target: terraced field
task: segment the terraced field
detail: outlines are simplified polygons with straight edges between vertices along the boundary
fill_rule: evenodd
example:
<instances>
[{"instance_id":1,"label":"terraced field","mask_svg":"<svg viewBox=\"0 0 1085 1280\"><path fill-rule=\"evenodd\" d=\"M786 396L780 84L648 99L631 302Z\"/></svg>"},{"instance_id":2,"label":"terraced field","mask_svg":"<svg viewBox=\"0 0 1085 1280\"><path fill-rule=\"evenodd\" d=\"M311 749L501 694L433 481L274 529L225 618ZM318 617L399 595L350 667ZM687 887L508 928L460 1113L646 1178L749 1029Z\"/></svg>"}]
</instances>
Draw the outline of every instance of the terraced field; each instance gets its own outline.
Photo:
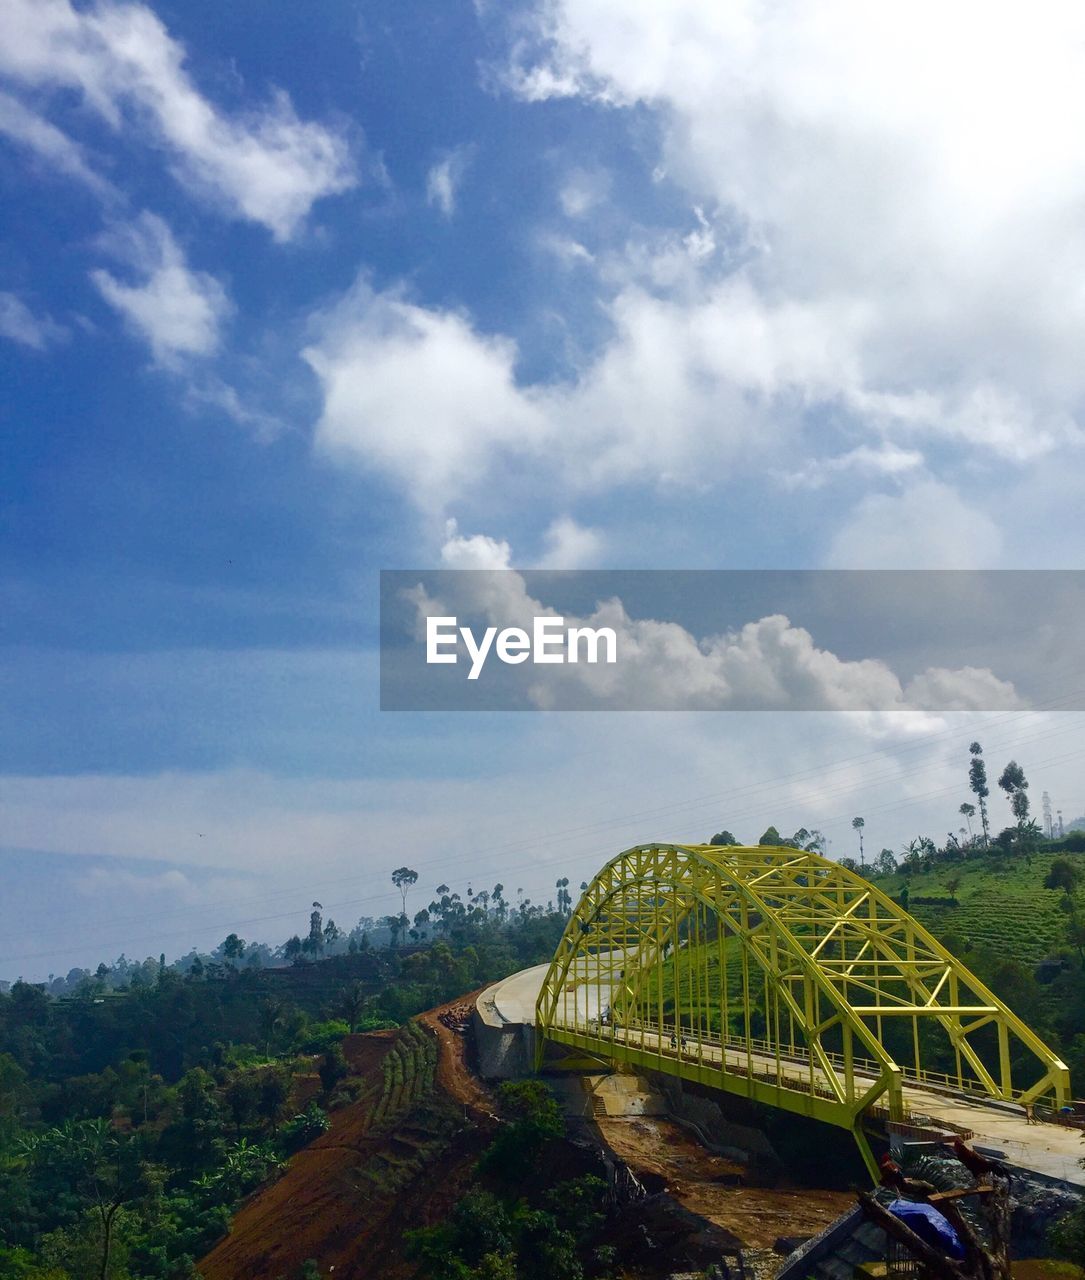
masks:
<instances>
[{"instance_id":1,"label":"terraced field","mask_svg":"<svg viewBox=\"0 0 1085 1280\"><path fill-rule=\"evenodd\" d=\"M1065 945L1067 915L1061 905L1063 894L1043 888L1043 882L1055 857L1065 857L1080 868L1085 881L1085 854L1062 854L1034 855L1030 865L1019 859L993 858L964 863L908 878L897 876L876 882L877 887L897 898L904 886L909 887L909 911L938 937L949 941L967 964L968 951L978 948L1032 965ZM960 882L951 896L946 884L956 879ZM943 898L944 902L922 902L924 898ZM1081 909L1085 909L1085 893L1079 895Z\"/></svg>"}]
</instances>

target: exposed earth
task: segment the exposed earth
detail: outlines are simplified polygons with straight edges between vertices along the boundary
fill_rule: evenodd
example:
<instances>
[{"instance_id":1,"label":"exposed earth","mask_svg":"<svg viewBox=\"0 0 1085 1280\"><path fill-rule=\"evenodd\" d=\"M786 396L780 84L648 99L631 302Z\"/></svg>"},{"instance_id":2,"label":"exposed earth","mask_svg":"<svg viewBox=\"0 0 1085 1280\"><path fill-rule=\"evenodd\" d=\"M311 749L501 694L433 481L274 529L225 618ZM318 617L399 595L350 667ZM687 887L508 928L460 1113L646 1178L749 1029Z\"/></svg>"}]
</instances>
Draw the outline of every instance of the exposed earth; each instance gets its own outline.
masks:
<instances>
[{"instance_id":1,"label":"exposed earth","mask_svg":"<svg viewBox=\"0 0 1085 1280\"><path fill-rule=\"evenodd\" d=\"M279 1180L254 1193L236 1215L229 1235L198 1264L203 1280L297 1280L306 1261L313 1258L324 1273L348 1280L377 1276L407 1280L415 1271L404 1255L404 1230L438 1222L472 1183L474 1166L496 1122L493 1095L471 1068L467 1026L477 992L418 1016L412 1029L349 1036L342 1044L359 1098L331 1112L331 1130L296 1154ZM710 1152L666 1116L598 1117L594 1120L607 1147L658 1193L643 1208L651 1212L657 1237L661 1216L688 1234L695 1214L706 1240L769 1249L779 1236L805 1236L819 1231L854 1202L847 1193L749 1185L748 1172ZM421 1064L414 1094L410 1082L390 1088L390 1054L406 1061L413 1052ZM647 1260L643 1274L659 1274L659 1258ZM638 1217L635 1203L622 1216Z\"/></svg>"},{"instance_id":2,"label":"exposed earth","mask_svg":"<svg viewBox=\"0 0 1085 1280\"><path fill-rule=\"evenodd\" d=\"M663 1116L623 1118L597 1117L595 1121L611 1149L637 1174L651 1173L663 1179L666 1188L682 1206L735 1236L747 1248L771 1248L778 1237L813 1236L856 1203L853 1193L780 1186L733 1185L745 1175L742 1167L709 1152L679 1126Z\"/></svg>"}]
</instances>

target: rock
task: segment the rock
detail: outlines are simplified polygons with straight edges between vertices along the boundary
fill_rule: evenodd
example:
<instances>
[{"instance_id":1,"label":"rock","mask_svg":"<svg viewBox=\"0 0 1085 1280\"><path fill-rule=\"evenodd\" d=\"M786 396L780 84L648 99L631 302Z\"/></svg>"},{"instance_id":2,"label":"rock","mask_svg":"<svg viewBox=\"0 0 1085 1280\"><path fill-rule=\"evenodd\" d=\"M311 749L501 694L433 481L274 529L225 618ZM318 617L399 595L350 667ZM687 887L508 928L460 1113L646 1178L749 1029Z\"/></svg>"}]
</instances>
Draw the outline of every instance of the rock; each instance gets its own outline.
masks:
<instances>
[{"instance_id":1,"label":"rock","mask_svg":"<svg viewBox=\"0 0 1085 1280\"><path fill-rule=\"evenodd\" d=\"M778 1236L773 1245L774 1252L782 1256L788 1256L813 1237L807 1235Z\"/></svg>"}]
</instances>

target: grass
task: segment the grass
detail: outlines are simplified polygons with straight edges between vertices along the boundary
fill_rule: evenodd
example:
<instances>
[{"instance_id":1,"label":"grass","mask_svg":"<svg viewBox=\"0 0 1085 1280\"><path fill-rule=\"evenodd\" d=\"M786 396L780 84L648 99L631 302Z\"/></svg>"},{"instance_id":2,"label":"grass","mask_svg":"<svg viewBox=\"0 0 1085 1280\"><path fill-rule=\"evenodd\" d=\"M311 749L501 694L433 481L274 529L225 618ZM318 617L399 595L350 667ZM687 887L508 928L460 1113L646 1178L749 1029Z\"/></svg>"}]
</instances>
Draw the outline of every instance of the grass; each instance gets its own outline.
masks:
<instances>
[{"instance_id":1,"label":"grass","mask_svg":"<svg viewBox=\"0 0 1085 1280\"><path fill-rule=\"evenodd\" d=\"M1043 888L1043 882L1055 858L1066 858L1079 868L1085 881L1085 853L1038 853L1031 858L1031 865L1022 858L991 854L906 877L899 874L875 881L876 886L896 899L905 885L909 891L909 911L940 940L951 939L959 957L967 963L968 951L977 948L1033 965L1053 952L1066 949L1067 914L1061 909L1062 893ZM955 879L960 881L952 895L945 884ZM917 898L944 899L940 902L916 902Z\"/></svg>"}]
</instances>

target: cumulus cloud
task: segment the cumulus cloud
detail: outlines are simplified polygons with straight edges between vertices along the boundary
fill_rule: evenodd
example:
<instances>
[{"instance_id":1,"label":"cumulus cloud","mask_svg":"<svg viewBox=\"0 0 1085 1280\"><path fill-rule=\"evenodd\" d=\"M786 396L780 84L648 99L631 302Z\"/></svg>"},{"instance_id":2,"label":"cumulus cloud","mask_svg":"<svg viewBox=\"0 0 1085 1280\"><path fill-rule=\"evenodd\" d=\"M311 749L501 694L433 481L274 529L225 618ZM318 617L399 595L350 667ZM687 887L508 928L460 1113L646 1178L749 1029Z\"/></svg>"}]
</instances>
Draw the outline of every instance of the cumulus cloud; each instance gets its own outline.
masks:
<instances>
[{"instance_id":1,"label":"cumulus cloud","mask_svg":"<svg viewBox=\"0 0 1085 1280\"><path fill-rule=\"evenodd\" d=\"M940 447L1019 467L1061 450L1073 456L1083 443L1079 407L1085 394L1085 293L1079 288L1085 243L1080 207L1085 167L1071 124L1085 108L1085 15L1077 6L1052 2L1027 24L1011 9L967 1L952 8L839 0L814 7L798 3L713 5L687 0L661 7L650 0L541 0L512 30L503 83L528 101L575 95L605 107L655 110L664 145L655 176L685 188L697 210L698 227L681 242L686 254L663 253L633 281L618 274L610 310L613 344L584 375L580 399L603 419L627 422L625 454L645 459L645 473L680 474L699 450L719 458L722 435L736 445L755 433L773 438L778 456L789 455L794 419L842 421L854 439L851 454L819 461L799 482L818 484L845 472L891 475L941 465ZM659 394L638 385L637 358L646 346L667 361ZM690 273L690 261L713 259L726 250L728 277ZM679 424L666 455L641 418ZM594 440L585 452L613 470L615 454ZM590 205L573 185L565 212L575 215ZM629 372L629 397L612 371Z\"/></svg>"},{"instance_id":2,"label":"cumulus cloud","mask_svg":"<svg viewBox=\"0 0 1085 1280\"><path fill-rule=\"evenodd\" d=\"M998 566L1001 557L1002 535L996 523L951 487L933 479L923 477L895 494L873 493L864 497L835 534L828 549L827 564L835 568L861 569L884 568L975 569Z\"/></svg>"},{"instance_id":3,"label":"cumulus cloud","mask_svg":"<svg viewBox=\"0 0 1085 1280\"><path fill-rule=\"evenodd\" d=\"M615 634L616 663L582 661L546 667L546 680L530 675L530 666L514 668L530 681L526 695L537 707L602 707L627 710L817 710L879 712L925 711L934 713L1019 708L1025 705L1012 684L985 667L929 667L904 680L885 661L875 658L845 659L817 644L810 631L777 612L720 633L697 636L680 623L654 618L633 617L618 597L600 601L587 617L562 615L533 595L523 575L510 569L510 544L481 535L462 537L452 521L442 553L443 568L488 571L441 578L439 600L420 584L410 590L416 636L424 635L427 616L479 619L496 628L515 626L531 633L535 617L564 617L564 627L608 628Z\"/></svg>"},{"instance_id":4,"label":"cumulus cloud","mask_svg":"<svg viewBox=\"0 0 1085 1280\"><path fill-rule=\"evenodd\" d=\"M457 570L484 570L509 569L511 561L511 546L506 540L499 540L483 534L464 535L460 534L457 520L451 519L446 522L445 538L440 554L442 567Z\"/></svg>"},{"instance_id":5,"label":"cumulus cloud","mask_svg":"<svg viewBox=\"0 0 1085 1280\"><path fill-rule=\"evenodd\" d=\"M10 292L0 291L0 336L37 351L43 351L49 346L66 338L69 331L46 315L35 315L21 298Z\"/></svg>"},{"instance_id":6,"label":"cumulus cloud","mask_svg":"<svg viewBox=\"0 0 1085 1280\"><path fill-rule=\"evenodd\" d=\"M581 525L570 516L561 516L552 521L543 535L543 552L533 567L555 570L568 570L588 567L597 563L604 545L604 539L599 530ZM439 551L442 568L495 570L508 569L512 566L512 551L508 541L483 534L460 534L458 522L450 518L445 525L445 539Z\"/></svg>"},{"instance_id":7,"label":"cumulus cloud","mask_svg":"<svg viewBox=\"0 0 1085 1280\"><path fill-rule=\"evenodd\" d=\"M235 216L264 224L278 241L291 238L317 199L351 188L357 177L345 137L325 126L299 119L287 95L277 92L262 108L231 117L200 94L185 67L185 51L146 5L103 1L78 10L67 0L10 0L5 9L5 39L0 48L0 73L14 83L38 89L65 88L79 92L84 102L115 128L148 129L172 158L175 173L186 186L220 205ZM49 151L71 171L76 158L58 137L37 129L38 150ZM25 140L31 141L25 119L22 126Z\"/></svg>"},{"instance_id":8,"label":"cumulus cloud","mask_svg":"<svg viewBox=\"0 0 1085 1280\"><path fill-rule=\"evenodd\" d=\"M516 345L504 336L480 333L469 316L408 301L402 291L374 292L363 280L317 325L317 338L303 354L322 381L323 403L316 443L391 478L420 505L447 506L493 482L494 470L553 473L576 491L595 492L626 483L704 487L721 471L773 473L788 487L816 487L847 473L896 478L929 464L925 450L936 439L1019 464L1076 441L1079 430L1066 413L1045 415L1015 394L986 382L963 392L955 390L871 391L864 384L858 352L869 309L860 299L769 300L746 269L718 278L683 279L681 266L704 248L667 245L664 264L637 259L634 279L626 279L606 303L610 340L565 383L529 384L518 378ZM822 459L807 429L812 409L849 425L852 449Z\"/></svg>"},{"instance_id":9,"label":"cumulus cloud","mask_svg":"<svg viewBox=\"0 0 1085 1280\"><path fill-rule=\"evenodd\" d=\"M332 312L321 319L318 339L301 353L320 380L324 401L316 432L316 445L336 456L388 473L401 482L417 502L442 505L484 476L495 451L530 449L541 436L545 421L514 379L515 347L509 340L479 334L463 314L417 306L398 293L375 293L363 279Z\"/></svg>"},{"instance_id":10,"label":"cumulus cloud","mask_svg":"<svg viewBox=\"0 0 1085 1280\"><path fill-rule=\"evenodd\" d=\"M91 278L108 303L118 310L135 333L147 342L158 362L166 366L175 365L181 357L212 355L219 345L220 327L231 308L224 290L214 276L190 269L167 224L156 216L145 212L136 221L117 230L104 241L126 264L139 283L124 283L104 268L92 271Z\"/></svg>"},{"instance_id":11,"label":"cumulus cloud","mask_svg":"<svg viewBox=\"0 0 1085 1280\"><path fill-rule=\"evenodd\" d=\"M597 529L584 526L569 516L561 516L552 521L544 533L544 552L537 563L537 568L569 570L590 567L599 564L605 545L604 535Z\"/></svg>"},{"instance_id":12,"label":"cumulus cloud","mask_svg":"<svg viewBox=\"0 0 1085 1280\"><path fill-rule=\"evenodd\" d=\"M281 419L245 402L237 388L215 377L188 386L186 390L186 403L193 409L206 406L223 413L233 421L248 430L254 439L261 443L268 443L282 434L286 427Z\"/></svg>"},{"instance_id":13,"label":"cumulus cloud","mask_svg":"<svg viewBox=\"0 0 1085 1280\"><path fill-rule=\"evenodd\" d=\"M420 505L447 506L459 497L490 482L495 464L556 470L565 484L587 492L629 481L702 485L715 467L774 457L796 428L805 399L819 387L835 392L845 354L842 337L800 306L767 310L745 282L728 278L697 302L657 296L635 284L620 291L608 309L614 337L569 384L524 385L517 379L517 348L508 338L480 333L466 315L412 303L399 291L376 293L362 279L338 306L317 321L317 337L302 354L322 382L323 404L316 434L317 446L391 477ZM761 402L774 396L775 435L766 438Z\"/></svg>"}]
</instances>

